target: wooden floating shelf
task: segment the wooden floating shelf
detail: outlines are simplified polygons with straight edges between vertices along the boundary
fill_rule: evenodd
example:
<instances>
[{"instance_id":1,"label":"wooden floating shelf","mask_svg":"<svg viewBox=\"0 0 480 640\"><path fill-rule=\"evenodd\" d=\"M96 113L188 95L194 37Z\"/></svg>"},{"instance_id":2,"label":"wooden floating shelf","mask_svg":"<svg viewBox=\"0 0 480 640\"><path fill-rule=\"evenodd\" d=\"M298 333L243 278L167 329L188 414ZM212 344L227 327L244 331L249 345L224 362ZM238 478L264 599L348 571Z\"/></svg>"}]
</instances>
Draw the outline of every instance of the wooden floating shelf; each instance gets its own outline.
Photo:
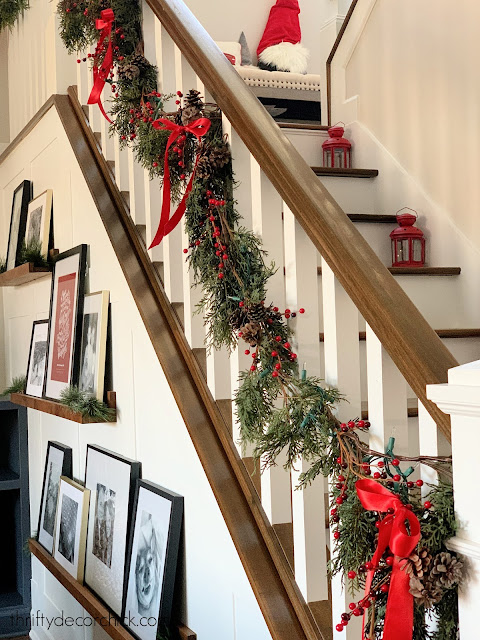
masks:
<instances>
[{"instance_id":1,"label":"wooden floating shelf","mask_svg":"<svg viewBox=\"0 0 480 640\"><path fill-rule=\"evenodd\" d=\"M461 267L388 267L388 271L393 275L434 276L456 276L461 274ZM322 274L322 268L317 266L317 274L321 276Z\"/></svg>"},{"instance_id":2,"label":"wooden floating shelf","mask_svg":"<svg viewBox=\"0 0 480 640\"><path fill-rule=\"evenodd\" d=\"M0 287L9 287L22 285L51 275L51 270L46 267L37 267L32 263L26 263L0 274Z\"/></svg>"},{"instance_id":3,"label":"wooden floating shelf","mask_svg":"<svg viewBox=\"0 0 480 640\"><path fill-rule=\"evenodd\" d=\"M330 177L339 177L362 178L372 178L378 176L378 170L362 169L357 169L353 168L347 169L338 168L318 167L311 167L314 172L317 176Z\"/></svg>"},{"instance_id":4,"label":"wooden floating shelf","mask_svg":"<svg viewBox=\"0 0 480 640\"><path fill-rule=\"evenodd\" d=\"M480 329L441 329L439 330L435 330L436 334L441 338L457 339L458 338L480 338ZM359 341L366 341L366 332L362 330L359 334ZM324 333L320 333L319 338L320 342L324 342Z\"/></svg>"},{"instance_id":5,"label":"wooden floating shelf","mask_svg":"<svg viewBox=\"0 0 480 640\"><path fill-rule=\"evenodd\" d=\"M19 405L63 418L77 423L84 424L99 423L94 419L73 411L68 407L60 402L56 402L42 398L38 398L21 393L12 393L10 397L12 402ZM107 403L109 407L115 410L115 414L113 418L106 423L112 423L116 422L116 396L115 392L107 392Z\"/></svg>"},{"instance_id":6,"label":"wooden floating shelf","mask_svg":"<svg viewBox=\"0 0 480 640\"><path fill-rule=\"evenodd\" d=\"M119 618L112 613L106 606L102 604L90 590L85 586L77 581L34 539L29 539L29 545L30 551L46 568L87 612L93 618L101 621L100 625L110 638L114 640L135 640L133 635L125 628L121 624ZM177 631L179 640L196 640L196 634L182 624L178 624Z\"/></svg>"}]
</instances>

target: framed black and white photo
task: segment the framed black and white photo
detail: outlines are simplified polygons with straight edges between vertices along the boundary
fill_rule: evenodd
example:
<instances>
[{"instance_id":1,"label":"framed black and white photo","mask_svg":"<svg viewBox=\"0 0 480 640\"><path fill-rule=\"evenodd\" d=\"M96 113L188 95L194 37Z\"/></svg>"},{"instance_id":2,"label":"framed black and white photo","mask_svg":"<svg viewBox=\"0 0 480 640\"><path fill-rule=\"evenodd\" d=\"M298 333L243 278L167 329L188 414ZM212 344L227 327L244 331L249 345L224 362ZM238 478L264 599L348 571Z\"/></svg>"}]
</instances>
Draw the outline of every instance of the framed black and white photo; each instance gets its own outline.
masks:
<instances>
[{"instance_id":1,"label":"framed black and white photo","mask_svg":"<svg viewBox=\"0 0 480 640\"><path fill-rule=\"evenodd\" d=\"M48 255L53 196L53 191L48 189L29 202L28 209L25 236L25 243L29 248L37 247L45 259Z\"/></svg>"},{"instance_id":2,"label":"framed black and white photo","mask_svg":"<svg viewBox=\"0 0 480 640\"><path fill-rule=\"evenodd\" d=\"M109 291L99 291L85 296L84 304L79 384L80 390L95 396L100 400L103 400L104 390L105 366L107 337L109 298Z\"/></svg>"},{"instance_id":3,"label":"framed black and white photo","mask_svg":"<svg viewBox=\"0 0 480 640\"><path fill-rule=\"evenodd\" d=\"M55 521L57 506L57 502L61 476L72 477L72 449L60 443L53 441L48 442L47 450L40 507L38 530L38 540L45 548L49 553L53 552Z\"/></svg>"},{"instance_id":4,"label":"framed black and white photo","mask_svg":"<svg viewBox=\"0 0 480 640\"><path fill-rule=\"evenodd\" d=\"M132 527L129 544L126 580L125 585L125 607L123 615L124 622L134 636L141 640L156 640L158 624L170 622L183 513L183 497L150 482L139 480L137 484L132 521ZM141 620L149 622L142 625Z\"/></svg>"},{"instance_id":5,"label":"framed black and white photo","mask_svg":"<svg viewBox=\"0 0 480 640\"><path fill-rule=\"evenodd\" d=\"M45 375L47 351L49 320L40 320L33 323L32 333L26 379L26 394L37 397L42 397Z\"/></svg>"},{"instance_id":6,"label":"framed black and white photo","mask_svg":"<svg viewBox=\"0 0 480 640\"><path fill-rule=\"evenodd\" d=\"M45 384L44 397L53 400L58 400L63 390L71 385L78 385L79 380L83 314L87 245L82 244L77 247L58 255L55 261L53 269L52 288L50 308L49 333L46 379Z\"/></svg>"},{"instance_id":7,"label":"framed black and white photo","mask_svg":"<svg viewBox=\"0 0 480 640\"><path fill-rule=\"evenodd\" d=\"M130 460L98 446L88 444L87 450L85 486L91 491L90 513L88 524L85 576L85 583L118 616L122 615L123 605L126 552L136 483L141 474L141 466L140 462Z\"/></svg>"},{"instance_id":8,"label":"framed black and white photo","mask_svg":"<svg viewBox=\"0 0 480 640\"><path fill-rule=\"evenodd\" d=\"M25 235L27 219L28 204L31 198L32 184L29 180L24 180L15 190L13 196L9 236L6 260L6 269L11 270L20 264L20 256Z\"/></svg>"},{"instance_id":9,"label":"framed black and white photo","mask_svg":"<svg viewBox=\"0 0 480 640\"><path fill-rule=\"evenodd\" d=\"M54 558L76 579L82 583L84 576L86 538L90 496L90 491L71 479L62 476L60 479L55 530Z\"/></svg>"}]
</instances>

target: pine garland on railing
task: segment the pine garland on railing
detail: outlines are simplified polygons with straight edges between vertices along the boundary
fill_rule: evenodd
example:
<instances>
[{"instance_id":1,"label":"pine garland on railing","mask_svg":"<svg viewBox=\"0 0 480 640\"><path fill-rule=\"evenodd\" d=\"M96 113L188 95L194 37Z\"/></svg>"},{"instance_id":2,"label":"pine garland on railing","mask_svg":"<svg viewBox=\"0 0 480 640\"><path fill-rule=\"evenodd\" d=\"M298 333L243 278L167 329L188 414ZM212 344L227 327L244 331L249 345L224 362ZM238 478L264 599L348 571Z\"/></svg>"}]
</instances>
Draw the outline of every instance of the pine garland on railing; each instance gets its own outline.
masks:
<instances>
[{"instance_id":1,"label":"pine garland on railing","mask_svg":"<svg viewBox=\"0 0 480 640\"><path fill-rule=\"evenodd\" d=\"M23 12L29 8L29 0L0 0L0 32L7 28L12 29L16 21Z\"/></svg>"},{"instance_id":2,"label":"pine garland on railing","mask_svg":"<svg viewBox=\"0 0 480 640\"><path fill-rule=\"evenodd\" d=\"M462 563L444 545L455 532L452 490L449 473L450 459L395 457L392 443L386 453L372 451L359 437L368 431L369 423L358 419L342 425L332 414L341 397L337 390L322 386L322 381L299 370L291 344L293 336L287 320L298 312L286 309L283 313L266 299L268 281L276 267L266 264L261 240L242 226L234 197L235 184L228 141L223 136L220 113L215 105L205 105L197 91L190 91L185 97L178 91L176 112L166 112L166 104L173 96L161 96L156 85L156 69L143 56L139 3L127 0L77 2L62 0L59 6L64 43L70 51L81 50L98 39L95 20L103 9L112 8L117 19L113 33L116 73L107 78L112 90L110 115L115 119L110 131L119 135L122 146L129 145L150 176L163 182L165 151L170 132L151 127L159 117L186 126L202 116L211 119L210 131L200 141L188 132L180 136L168 154L172 201L179 202L198 156L196 173L184 220L190 243L184 250L196 283L204 291L198 310L205 315L208 348L240 348L239 340L253 360L249 369L240 373L240 385L235 397L243 445L253 444L255 458L265 467L275 464L280 452L287 451L285 467L290 470L300 458L311 465L300 477L300 487L304 487L320 475L331 478L330 522L336 547L330 566L331 575L341 573L352 595L365 586L367 575L375 569L371 589L358 601L352 603L336 626L342 631L352 617L367 614L365 639L378 640L382 637L392 568L392 554L387 550L374 569L371 562L379 528L389 522L393 514L367 511L359 500L357 480L370 480L390 491L397 507L410 510L420 523L422 538L401 568L409 573L410 592L415 599L413 640L453 640L458 624L456 592L462 575ZM413 468L402 470L403 462L428 465L440 472L440 481L422 502L420 492L421 480L409 481ZM439 622L437 631L429 631L425 621L425 611ZM99 66L102 56L102 50L93 56L93 65Z\"/></svg>"}]
</instances>

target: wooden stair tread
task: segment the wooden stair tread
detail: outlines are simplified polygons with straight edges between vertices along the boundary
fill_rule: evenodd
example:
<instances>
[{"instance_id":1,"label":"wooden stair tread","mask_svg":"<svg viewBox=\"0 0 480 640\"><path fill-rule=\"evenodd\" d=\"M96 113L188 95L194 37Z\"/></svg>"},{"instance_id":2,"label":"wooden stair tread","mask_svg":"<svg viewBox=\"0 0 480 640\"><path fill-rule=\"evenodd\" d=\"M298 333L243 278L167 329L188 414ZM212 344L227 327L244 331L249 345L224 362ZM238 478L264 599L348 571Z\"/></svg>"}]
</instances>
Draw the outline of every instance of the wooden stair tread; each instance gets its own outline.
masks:
<instances>
[{"instance_id":1,"label":"wooden stair tread","mask_svg":"<svg viewBox=\"0 0 480 640\"><path fill-rule=\"evenodd\" d=\"M372 214L356 213L351 214L347 214L348 218L353 222L379 223L397 224L396 216L391 214Z\"/></svg>"},{"instance_id":2,"label":"wooden stair tread","mask_svg":"<svg viewBox=\"0 0 480 640\"><path fill-rule=\"evenodd\" d=\"M435 331L440 338L448 339L467 338L475 338L480 337L480 329L471 329L468 328L464 329L440 329ZM359 334L359 341L366 341L366 332L362 330ZM323 331L319 335L319 341L324 342L325 337Z\"/></svg>"},{"instance_id":3,"label":"wooden stair tread","mask_svg":"<svg viewBox=\"0 0 480 640\"><path fill-rule=\"evenodd\" d=\"M301 130L322 131L328 131L329 126L317 124L312 124L296 122L285 122L277 121L277 123L281 129L297 129Z\"/></svg>"},{"instance_id":4,"label":"wooden stair tread","mask_svg":"<svg viewBox=\"0 0 480 640\"><path fill-rule=\"evenodd\" d=\"M293 527L293 523L289 522L288 523L274 524L273 527L281 544L285 554L293 571L294 569L294 550Z\"/></svg>"},{"instance_id":5,"label":"wooden stair tread","mask_svg":"<svg viewBox=\"0 0 480 640\"><path fill-rule=\"evenodd\" d=\"M387 267L389 271L392 275L437 276L456 276L461 274L461 267ZM322 268L317 266L317 274L321 276L322 274Z\"/></svg>"},{"instance_id":6,"label":"wooden stair tread","mask_svg":"<svg viewBox=\"0 0 480 640\"><path fill-rule=\"evenodd\" d=\"M410 418L418 417L418 400L413 398L407 400L407 417ZM363 400L362 405L361 419L368 420L368 402Z\"/></svg>"},{"instance_id":7,"label":"wooden stair tread","mask_svg":"<svg viewBox=\"0 0 480 640\"><path fill-rule=\"evenodd\" d=\"M333 640L332 611L331 594L329 585L329 599L323 601L309 602L308 605L316 622L322 633L324 640Z\"/></svg>"},{"instance_id":8,"label":"wooden stair tread","mask_svg":"<svg viewBox=\"0 0 480 640\"><path fill-rule=\"evenodd\" d=\"M345 169L339 168L317 167L311 167L314 172L317 176L328 177L339 177L362 178L372 178L378 176L378 170L370 169L361 169L353 168Z\"/></svg>"}]
</instances>

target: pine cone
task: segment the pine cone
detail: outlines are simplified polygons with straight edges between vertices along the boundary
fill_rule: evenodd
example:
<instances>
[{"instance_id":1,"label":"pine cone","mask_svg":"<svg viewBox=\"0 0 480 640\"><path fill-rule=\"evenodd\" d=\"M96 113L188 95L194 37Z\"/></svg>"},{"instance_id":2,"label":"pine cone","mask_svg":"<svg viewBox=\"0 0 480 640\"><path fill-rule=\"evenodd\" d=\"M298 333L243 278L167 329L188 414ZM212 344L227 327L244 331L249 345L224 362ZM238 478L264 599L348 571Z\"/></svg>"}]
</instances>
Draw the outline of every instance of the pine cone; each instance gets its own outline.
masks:
<instances>
[{"instance_id":1,"label":"pine cone","mask_svg":"<svg viewBox=\"0 0 480 640\"><path fill-rule=\"evenodd\" d=\"M188 106L182 109L182 124L186 126L187 125L196 120L202 116L202 111L198 107L194 106Z\"/></svg>"},{"instance_id":2,"label":"pine cone","mask_svg":"<svg viewBox=\"0 0 480 640\"><path fill-rule=\"evenodd\" d=\"M257 323L265 322L267 319L269 314L267 309L260 302L249 307L247 311L248 317L250 322Z\"/></svg>"},{"instance_id":3,"label":"pine cone","mask_svg":"<svg viewBox=\"0 0 480 640\"><path fill-rule=\"evenodd\" d=\"M211 148L209 152L209 160L211 164L215 169L219 169L223 167L229 163L231 159L230 147L226 143L222 143L221 145Z\"/></svg>"},{"instance_id":4,"label":"pine cone","mask_svg":"<svg viewBox=\"0 0 480 640\"><path fill-rule=\"evenodd\" d=\"M457 556L453 555L449 552L441 552L435 556L430 574L430 579L434 585L441 589L449 589L454 585L460 583L463 573L463 562L459 560Z\"/></svg>"},{"instance_id":5,"label":"pine cone","mask_svg":"<svg viewBox=\"0 0 480 640\"><path fill-rule=\"evenodd\" d=\"M239 330L242 326L246 324L248 319L245 312L243 308L239 308L233 312L229 318L229 322L233 329Z\"/></svg>"},{"instance_id":6,"label":"pine cone","mask_svg":"<svg viewBox=\"0 0 480 640\"><path fill-rule=\"evenodd\" d=\"M199 112L203 111L205 105L199 91L191 89L188 93L184 98L184 104L185 108L194 107Z\"/></svg>"},{"instance_id":7,"label":"pine cone","mask_svg":"<svg viewBox=\"0 0 480 640\"><path fill-rule=\"evenodd\" d=\"M404 564L401 569L407 572L406 573L412 577L422 579L425 573L427 573L433 559L427 548L422 548L421 550L413 552Z\"/></svg>"},{"instance_id":8,"label":"pine cone","mask_svg":"<svg viewBox=\"0 0 480 640\"><path fill-rule=\"evenodd\" d=\"M143 71L148 68L149 64L148 60L144 56L140 55L134 55L134 56L119 66L118 73L120 78L127 80L132 80L139 77L142 72Z\"/></svg>"},{"instance_id":9,"label":"pine cone","mask_svg":"<svg viewBox=\"0 0 480 640\"><path fill-rule=\"evenodd\" d=\"M206 180L210 178L214 170L209 160L209 156L203 155L199 160L197 166L196 173L196 177L202 180Z\"/></svg>"},{"instance_id":10,"label":"pine cone","mask_svg":"<svg viewBox=\"0 0 480 640\"><path fill-rule=\"evenodd\" d=\"M254 322L250 322L239 328L243 335L242 336L243 340L252 346L256 346L260 340L262 335L262 328L260 324Z\"/></svg>"},{"instance_id":11,"label":"pine cone","mask_svg":"<svg viewBox=\"0 0 480 640\"><path fill-rule=\"evenodd\" d=\"M429 581L423 582L419 578L411 577L410 580L410 594L414 597L418 604L423 605L426 609L430 608L442 598L443 593L443 589L440 589Z\"/></svg>"}]
</instances>

